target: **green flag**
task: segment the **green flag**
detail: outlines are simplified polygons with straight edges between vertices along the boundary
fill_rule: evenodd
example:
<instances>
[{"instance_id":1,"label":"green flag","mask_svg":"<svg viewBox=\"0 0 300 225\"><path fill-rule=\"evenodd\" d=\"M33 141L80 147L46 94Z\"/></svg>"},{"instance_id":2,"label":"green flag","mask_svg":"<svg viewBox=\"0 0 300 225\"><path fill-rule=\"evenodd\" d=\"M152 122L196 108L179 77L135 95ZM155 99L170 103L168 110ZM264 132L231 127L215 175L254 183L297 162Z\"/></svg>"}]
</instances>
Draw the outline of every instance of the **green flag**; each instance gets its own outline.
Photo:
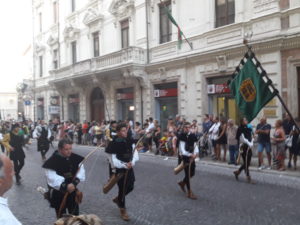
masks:
<instances>
[{"instance_id":1,"label":"green flag","mask_svg":"<svg viewBox=\"0 0 300 225\"><path fill-rule=\"evenodd\" d=\"M231 92L234 96L237 104L240 110L245 116L250 123L257 115L260 111L276 94L275 92L271 92L267 83L263 79L250 57L247 61L243 67L240 71L231 82L230 85Z\"/></svg>"},{"instance_id":2,"label":"green flag","mask_svg":"<svg viewBox=\"0 0 300 225\"><path fill-rule=\"evenodd\" d=\"M178 35L177 33L178 39L178 48L181 49L182 39L183 33L180 28L179 26L171 14L168 8L164 5L164 8L170 21L176 26L178 30Z\"/></svg>"}]
</instances>

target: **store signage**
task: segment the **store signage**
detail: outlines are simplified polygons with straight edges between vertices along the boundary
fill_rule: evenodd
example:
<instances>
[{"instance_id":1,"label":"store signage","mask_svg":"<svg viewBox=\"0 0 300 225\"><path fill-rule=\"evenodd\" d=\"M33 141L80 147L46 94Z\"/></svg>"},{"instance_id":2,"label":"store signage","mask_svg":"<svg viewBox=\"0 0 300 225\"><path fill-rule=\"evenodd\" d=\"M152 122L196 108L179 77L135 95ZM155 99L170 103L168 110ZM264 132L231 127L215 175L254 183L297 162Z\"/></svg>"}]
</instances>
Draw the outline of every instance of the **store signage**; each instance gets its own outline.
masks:
<instances>
[{"instance_id":1,"label":"store signage","mask_svg":"<svg viewBox=\"0 0 300 225\"><path fill-rule=\"evenodd\" d=\"M54 106L60 105L59 104L59 96L52 96L50 99L50 104Z\"/></svg>"},{"instance_id":2,"label":"store signage","mask_svg":"<svg viewBox=\"0 0 300 225\"><path fill-rule=\"evenodd\" d=\"M37 102L38 107L39 106L43 106L44 104L44 99L38 99Z\"/></svg>"},{"instance_id":3,"label":"store signage","mask_svg":"<svg viewBox=\"0 0 300 225\"><path fill-rule=\"evenodd\" d=\"M124 100L133 99L133 93L117 93L117 100Z\"/></svg>"},{"instance_id":4,"label":"store signage","mask_svg":"<svg viewBox=\"0 0 300 225\"><path fill-rule=\"evenodd\" d=\"M49 114L59 114L60 112L60 107L58 106L49 106Z\"/></svg>"},{"instance_id":5,"label":"store signage","mask_svg":"<svg viewBox=\"0 0 300 225\"><path fill-rule=\"evenodd\" d=\"M226 84L210 84L208 85L207 86L207 93L210 94L219 94L230 93L230 89L228 85Z\"/></svg>"},{"instance_id":6,"label":"store signage","mask_svg":"<svg viewBox=\"0 0 300 225\"><path fill-rule=\"evenodd\" d=\"M230 89L227 84L216 84L215 87L215 92L218 93L230 93Z\"/></svg>"},{"instance_id":7,"label":"store signage","mask_svg":"<svg viewBox=\"0 0 300 225\"><path fill-rule=\"evenodd\" d=\"M210 94L215 94L215 85L214 84L210 84L208 85L207 86L207 93Z\"/></svg>"},{"instance_id":8,"label":"store signage","mask_svg":"<svg viewBox=\"0 0 300 225\"><path fill-rule=\"evenodd\" d=\"M78 104L80 101L81 100L77 97L69 97L69 103L72 104Z\"/></svg>"},{"instance_id":9,"label":"store signage","mask_svg":"<svg viewBox=\"0 0 300 225\"><path fill-rule=\"evenodd\" d=\"M174 97L178 96L178 89L176 88L172 88L168 89L158 89L154 90L154 97Z\"/></svg>"},{"instance_id":10,"label":"store signage","mask_svg":"<svg viewBox=\"0 0 300 225\"><path fill-rule=\"evenodd\" d=\"M24 103L26 106L31 105L31 101L29 100L25 100Z\"/></svg>"}]
</instances>

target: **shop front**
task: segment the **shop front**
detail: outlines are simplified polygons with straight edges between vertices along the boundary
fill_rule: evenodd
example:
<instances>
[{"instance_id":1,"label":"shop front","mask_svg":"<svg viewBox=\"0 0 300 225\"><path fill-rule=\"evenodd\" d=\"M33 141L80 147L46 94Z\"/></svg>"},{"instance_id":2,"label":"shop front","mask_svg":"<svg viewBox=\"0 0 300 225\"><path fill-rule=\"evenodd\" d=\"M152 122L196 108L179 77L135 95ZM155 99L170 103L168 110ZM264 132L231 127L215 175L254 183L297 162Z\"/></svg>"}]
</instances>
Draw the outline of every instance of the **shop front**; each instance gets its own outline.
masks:
<instances>
[{"instance_id":1,"label":"shop front","mask_svg":"<svg viewBox=\"0 0 300 225\"><path fill-rule=\"evenodd\" d=\"M234 98L230 92L229 86L228 86L227 82L228 78L215 78L217 79L212 79L208 81L209 83L207 86L208 95L209 101L209 114L210 114L228 119L233 119L237 123L238 123L241 117L241 115L238 109Z\"/></svg>"},{"instance_id":2,"label":"shop front","mask_svg":"<svg viewBox=\"0 0 300 225\"><path fill-rule=\"evenodd\" d=\"M59 119L60 111L60 105L59 96L51 96L50 100L49 111L50 118L53 120L54 119Z\"/></svg>"},{"instance_id":3,"label":"shop front","mask_svg":"<svg viewBox=\"0 0 300 225\"><path fill-rule=\"evenodd\" d=\"M167 127L167 123L169 118L175 118L176 114L178 114L178 92L177 83L176 82L172 83L160 84L154 85L155 110L155 117L160 123L162 129L166 129Z\"/></svg>"},{"instance_id":4,"label":"shop front","mask_svg":"<svg viewBox=\"0 0 300 225\"><path fill-rule=\"evenodd\" d=\"M68 119L73 121L74 122L79 122L79 105L80 101L79 96L78 94L68 95Z\"/></svg>"},{"instance_id":5,"label":"shop front","mask_svg":"<svg viewBox=\"0 0 300 225\"><path fill-rule=\"evenodd\" d=\"M122 120L122 121L127 119L130 120L134 121L134 109L135 111L134 103L134 99L133 88L125 88L123 89L117 89L117 95L116 93L117 99L117 116L118 120Z\"/></svg>"},{"instance_id":6,"label":"shop front","mask_svg":"<svg viewBox=\"0 0 300 225\"><path fill-rule=\"evenodd\" d=\"M37 116L38 120L44 120L44 98L38 98L37 101Z\"/></svg>"}]
</instances>

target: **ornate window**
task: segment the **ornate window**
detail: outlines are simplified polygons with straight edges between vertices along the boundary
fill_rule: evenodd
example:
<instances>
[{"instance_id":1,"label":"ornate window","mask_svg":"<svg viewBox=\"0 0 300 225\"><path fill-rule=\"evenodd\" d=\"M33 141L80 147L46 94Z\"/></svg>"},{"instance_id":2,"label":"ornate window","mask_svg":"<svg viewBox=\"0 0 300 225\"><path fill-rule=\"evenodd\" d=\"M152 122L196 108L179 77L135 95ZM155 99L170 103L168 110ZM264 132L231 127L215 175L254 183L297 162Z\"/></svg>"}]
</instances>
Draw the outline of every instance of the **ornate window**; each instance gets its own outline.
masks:
<instances>
[{"instance_id":1,"label":"ornate window","mask_svg":"<svg viewBox=\"0 0 300 225\"><path fill-rule=\"evenodd\" d=\"M99 32L95 32L91 35L93 35L93 43L94 57L98 57L100 55L99 52L100 54L99 39Z\"/></svg>"},{"instance_id":2,"label":"ornate window","mask_svg":"<svg viewBox=\"0 0 300 225\"><path fill-rule=\"evenodd\" d=\"M43 75L43 57L41 54L39 57L39 76L42 77Z\"/></svg>"},{"instance_id":3,"label":"ornate window","mask_svg":"<svg viewBox=\"0 0 300 225\"><path fill-rule=\"evenodd\" d=\"M216 0L215 3L216 21L216 27L220 27L226 25L234 23L235 17L235 0Z\"/></svg>"},{"instance_id":4,"label":"ornate window","mask_svg":"<svg viewBox=\"0 0 300 225\"><path fill-rule=\"evenodd\" d=\"M39 18L39 32L42 32L42 13L40 13L38 14Z\"/></svg>"},{"instance_id":5,"label":"ornate window","mask_svg":"<svg viewBox=\"0 0 300 225\"><path fill-rule=\"evenodd\" d=\"M72 41L74 42L71 42L71 48L72 60L72 64L75 64L77 61L77 45L76 41Z\"/></svg>"},{"instance_id":6,"label":"ornate window","mask_svg":"<svg viewBox=\"0 0 300 225\"><path fill-rule=\"evenodd\" d=\"M55 25L58 21L58 5L56 1L54 2L53 3L53 21Z\"/></svg>"},{"instance_id":7,"label":"ornate window","mask_svg":"<svg viewBox=\"0 0 300 225\"><path fill-rule=\"evenodd\" d=\"M121 26L121 36L122 48L126 48L129 47L129 23L128 19L120 22Z\"/></svg>"},{"instance_id":8,"label":"ornate window","mask_svg":"<svg viewBox=\"0 0 300 225\"><path fill-rule=\"evenodd\" d=\"M74 12L76 8L76 0L71 0L71 12Z\"/></svg>"},{"instance_id":9,"label":"ornate window","mask_svg":"<svg viewBox=\"0 0 300 225\"><path fill-rule=\"evenodd\" d=\"M58 69L58 49L54 49L53 52L53 69Z\"/></svg>"},{"instance_id":10,"label":"ornate window","mask_svg":"<svg viewBox=\"0 0 300 225\"><path fill-rule=\"evenodd\" d=\"M280 0L279 3L281 11L282 10L288 9L290 6L290 0Z\"/></svg>"},{"instance_id":11,"label":"ornate window","mask_svg":"<svg viewBox=\"0 0 300 225\"><path fill-rule=\"evenodd\" d=\"M172 8L171 7L171 1L168 1L164 3L159 5L159 9L160 31L160 44L171 41L172 37L172 24L168 17L165 7L171 12Z\"/></svg>"}]
</instances>

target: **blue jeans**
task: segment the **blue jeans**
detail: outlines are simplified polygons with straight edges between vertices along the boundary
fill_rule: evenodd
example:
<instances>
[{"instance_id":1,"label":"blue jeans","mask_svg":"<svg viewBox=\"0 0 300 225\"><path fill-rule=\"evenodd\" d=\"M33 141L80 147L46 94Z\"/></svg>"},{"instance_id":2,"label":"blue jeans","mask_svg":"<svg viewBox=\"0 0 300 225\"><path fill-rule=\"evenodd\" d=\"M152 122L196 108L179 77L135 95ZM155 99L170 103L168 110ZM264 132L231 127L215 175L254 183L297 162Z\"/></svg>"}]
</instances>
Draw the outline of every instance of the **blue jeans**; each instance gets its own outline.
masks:
<instances>
[{"instance_id":1,"label":"blue jeans","mask_svg":"<svg viewBox=\"0 0 300 225\"><path fill-rule=\"evenodd\" d=\"M270 153L271 151L271 143L269 142L262 142L258 143L258 148L257 146L258 152L263 152L264 148L265 148L267 153Z\"/></svg>"},{"instance_id":2,"label":"blue jeans","mask_svg":"<svg viewBox=\"0 0 300 225\"><path fill-rule=\"evenodd\" d=\"M238 156L238 146L236 145L229 145L230 161L230 163L235 164L236 162L236 160Z\"/></svg>"}]
</instances>

